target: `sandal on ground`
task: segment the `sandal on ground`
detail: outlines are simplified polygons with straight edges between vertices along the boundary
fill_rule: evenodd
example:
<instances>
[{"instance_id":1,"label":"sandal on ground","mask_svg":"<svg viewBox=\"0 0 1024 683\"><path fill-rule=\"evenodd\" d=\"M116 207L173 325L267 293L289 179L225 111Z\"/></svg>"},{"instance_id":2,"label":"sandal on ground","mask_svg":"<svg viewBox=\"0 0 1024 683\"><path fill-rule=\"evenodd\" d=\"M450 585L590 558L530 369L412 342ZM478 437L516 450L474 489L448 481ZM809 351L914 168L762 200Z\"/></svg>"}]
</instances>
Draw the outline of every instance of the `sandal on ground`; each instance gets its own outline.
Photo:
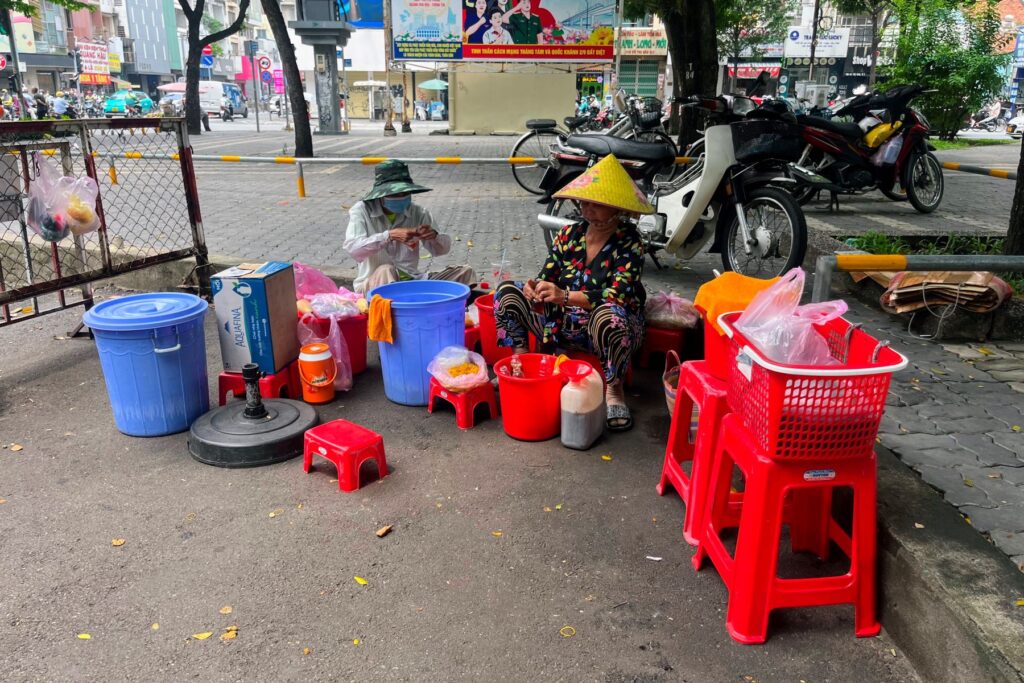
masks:
<instances>
[{"instance_id":1,"label":"sandal on ground","mask_svg":"<svg viewBox=\"0 0 1024 683\"><path fill-rule=\"evenodd\" d=\"M607 413L606 425L609 431L618 432L624 432L630 430L633 426L633 420L629 408L623 404L607 404Z\"/></svg>"}]
</instances>

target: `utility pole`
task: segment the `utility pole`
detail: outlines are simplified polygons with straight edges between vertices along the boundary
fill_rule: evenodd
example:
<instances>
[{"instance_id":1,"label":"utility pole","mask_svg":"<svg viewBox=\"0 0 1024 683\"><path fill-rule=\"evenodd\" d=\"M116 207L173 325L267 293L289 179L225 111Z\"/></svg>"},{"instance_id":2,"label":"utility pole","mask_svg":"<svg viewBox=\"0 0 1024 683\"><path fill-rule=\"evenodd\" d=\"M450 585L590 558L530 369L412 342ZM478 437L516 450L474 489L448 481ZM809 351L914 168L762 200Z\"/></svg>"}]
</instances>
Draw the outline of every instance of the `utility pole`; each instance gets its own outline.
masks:
<instances>
[{"instance_id":1,"label":"utility pole","mask_svg":"<svg viewBox=\"0 0 1024 683\"><path fill-rule=\"evenodd\" d=\"M621 66L621 52L622 30L624 7L625 0L617 0L616 7L615 21L614 66L614 90L612 94L613 100L616 92L621 88L620 70Z\"/></svg>"},{"instance_id":2,"label":"utility pole","mask_svg":"<svg viewBox=\"0 0 1024 683\"><path fill-rule=\"evenodd\" d=\"M17 98L22 119L31 118L28 108L23 95L23 90L20 71L20 65L17 51L16 40L12 27L12 22L9 9L4 9L0 16L0 20L3 24L2 27L8 38L9 42L14 83L14 91L12 99Z\"/></svg>"},{"instance_id":3,"label":"utility pole","mask_svg":"<svg viewBox=\"0 0 1024 683\"><path fill-rule=\"evenodd\" d=\"M393 97L390 82L390 73L392 45L391 40L391 27L390 0L383 1L383 8L385 47L385 82L386 108L384 130L384 136L393 136L397 134L393 125Z\"/></svg>"},{"instance_id":4,"label":"utility pole","mask_svg":"<svg viewBox=\"0 0 1024 683\"><path fill-rule=\"evenodd\" d=\"M812 21L812 34L809 65L808 82L813 83L813 76L818 34L818 27L820 22L821 4L821 0L815 0Z\"/></svg>"}]
</instances>

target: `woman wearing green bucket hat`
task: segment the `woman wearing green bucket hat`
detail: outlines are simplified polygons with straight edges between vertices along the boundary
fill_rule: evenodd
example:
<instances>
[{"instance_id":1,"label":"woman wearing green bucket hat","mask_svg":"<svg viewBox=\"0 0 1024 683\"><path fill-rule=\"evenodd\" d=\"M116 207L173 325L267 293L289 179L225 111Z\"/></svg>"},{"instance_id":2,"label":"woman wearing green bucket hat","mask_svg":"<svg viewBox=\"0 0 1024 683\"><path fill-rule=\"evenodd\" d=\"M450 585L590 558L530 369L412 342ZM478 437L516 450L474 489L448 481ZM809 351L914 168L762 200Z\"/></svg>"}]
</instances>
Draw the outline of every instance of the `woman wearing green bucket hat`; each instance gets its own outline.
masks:
<instances>
[{"instance_id":1,"label":"woman wearing green bucket hat","mask_svg":"<svg viewBox=\"0 0 1024 683\"><path fill-rule=\"evenodd\" d=\"M413 182L406 164L397 160L387 160L376 166L374 185L364 197L351 208L343 248L359 263L354 285L355 292L365 293L380 285L401 280L424 279L448 280L469 284L474 283L475 273L469 266L450 266L440 271L424 274L419 271L420 243L433 256L441 256L450 252L451 238L434 230L432 217L428 211L412 202L412 195L430 190Z\"/></svg>"}]
</instances>

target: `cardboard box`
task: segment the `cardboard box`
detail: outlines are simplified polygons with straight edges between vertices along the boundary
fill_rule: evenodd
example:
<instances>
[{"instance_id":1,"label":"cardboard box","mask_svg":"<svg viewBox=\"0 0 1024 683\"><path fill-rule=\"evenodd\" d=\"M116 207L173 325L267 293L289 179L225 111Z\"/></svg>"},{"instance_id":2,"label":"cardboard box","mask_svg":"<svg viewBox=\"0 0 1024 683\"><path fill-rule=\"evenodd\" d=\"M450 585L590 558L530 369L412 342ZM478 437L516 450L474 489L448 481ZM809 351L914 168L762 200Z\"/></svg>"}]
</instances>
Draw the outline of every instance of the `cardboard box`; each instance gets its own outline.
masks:
<instances>
[{"instance_id":1,"label":"cardboard box","mask_svg":"<svg viewBox=\"0 0 1024 683\"><path fill-rule=\"evenodd\" d=\"M298 357L299 350L297 336L297 311L292 264L280 262L269 262L261 264L242 264L212 276L211 285L225 371L241 372L243 365L250 362L258 364L262 372L271 373L278 372Z\"/></svg>"}]
</instances>

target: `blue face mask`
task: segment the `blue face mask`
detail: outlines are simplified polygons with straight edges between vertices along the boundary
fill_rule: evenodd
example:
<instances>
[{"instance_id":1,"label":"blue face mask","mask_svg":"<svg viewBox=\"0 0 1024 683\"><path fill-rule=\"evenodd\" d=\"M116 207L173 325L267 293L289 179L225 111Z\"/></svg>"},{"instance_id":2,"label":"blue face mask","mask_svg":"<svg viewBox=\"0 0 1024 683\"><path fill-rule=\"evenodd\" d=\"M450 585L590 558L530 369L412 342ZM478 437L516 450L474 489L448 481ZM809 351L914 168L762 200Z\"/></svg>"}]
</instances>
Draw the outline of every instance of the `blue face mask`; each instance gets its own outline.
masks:
<instances>
[{"instance_id":1,"label":"blue face mask","mask_svg":"<svg viewBox=\"0 0 1024 683\"><path fill-rule=\"evenodd\" d=\"M387 197L383 198L382 203L385 209L390 212L398 214L403 212L410 207L412 200L410 196L399 198L395 198Z\"/></svg>"}]
</instances>

